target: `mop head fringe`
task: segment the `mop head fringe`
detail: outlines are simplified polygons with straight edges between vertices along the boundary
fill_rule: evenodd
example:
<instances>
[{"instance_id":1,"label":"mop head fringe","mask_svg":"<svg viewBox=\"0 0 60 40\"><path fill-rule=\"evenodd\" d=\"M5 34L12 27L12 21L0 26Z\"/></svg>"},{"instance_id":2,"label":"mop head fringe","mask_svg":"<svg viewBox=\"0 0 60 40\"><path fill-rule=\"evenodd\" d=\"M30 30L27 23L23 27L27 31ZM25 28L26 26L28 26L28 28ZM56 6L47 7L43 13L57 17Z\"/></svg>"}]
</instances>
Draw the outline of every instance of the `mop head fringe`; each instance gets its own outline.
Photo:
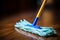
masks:
<instances>
[{"instance_id":1,"label":"mop head fringe","mask_svg":"<svg viewBox=\"0 0 60 40\"><path fill-rule=\"evenodd\" d=\"M21 20L15 24L15 27L25 31L28 32L32 32L30 33L36 34L40 36L44 36L42 37L47 36L49 36L55 34L56 34L56 30L55 30L51 27L40 27L43 29L32 28L34 27L24 26L27 24L33 25L24 19L22 20Z\"/></svg>"}]
</instances>

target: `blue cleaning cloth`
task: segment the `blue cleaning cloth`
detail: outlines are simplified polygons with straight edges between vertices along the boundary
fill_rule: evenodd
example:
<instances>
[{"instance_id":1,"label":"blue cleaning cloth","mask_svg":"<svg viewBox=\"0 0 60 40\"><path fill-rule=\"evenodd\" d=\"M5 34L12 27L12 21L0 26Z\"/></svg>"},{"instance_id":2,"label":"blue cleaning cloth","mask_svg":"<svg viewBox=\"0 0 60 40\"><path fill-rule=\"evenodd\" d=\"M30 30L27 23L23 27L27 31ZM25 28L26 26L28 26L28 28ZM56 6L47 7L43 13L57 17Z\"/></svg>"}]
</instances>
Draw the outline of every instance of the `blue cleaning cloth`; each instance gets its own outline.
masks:
<instances>
[{"instance_id":1,"label":"blue cleaning cloth","mask_svg":"<svg viewBox=\"0 0 60 40\"><path fill-rule=\"evenodd\" d=\"M39 29L31 27L26 26L24 26L28 24L33 25L24 19L22 20L21 20L15 24L15 27L25 31L28 32L30 32L36 34L40 36L44 36L42 37L47 36L49 36L55 34L56 34L56 30L55 30L51 27L40 27L43 29Z\"/></svg>"}]
</instances>

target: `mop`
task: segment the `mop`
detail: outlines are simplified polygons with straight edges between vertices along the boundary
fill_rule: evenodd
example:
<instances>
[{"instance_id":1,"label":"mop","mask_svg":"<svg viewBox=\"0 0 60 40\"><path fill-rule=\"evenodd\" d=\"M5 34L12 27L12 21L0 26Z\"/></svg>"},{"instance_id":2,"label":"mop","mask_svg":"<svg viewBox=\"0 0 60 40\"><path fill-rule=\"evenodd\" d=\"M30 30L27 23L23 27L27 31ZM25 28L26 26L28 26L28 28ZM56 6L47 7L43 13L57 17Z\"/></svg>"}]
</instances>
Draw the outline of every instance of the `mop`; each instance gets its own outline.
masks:
<instances>
[{"instance_id":1,"label":"mop","mask_svg":"<svg viewBox=\"0 0 60 40\"><path fill-rule=\"evenodd\" d=\"M51 27L44 27L38 26L36 25L39 18L42 12L45 5L47 1L48 0L44 0L37 14L36 18L35 18L33 23L32 24L26 20L25 19L21 20L14 25L15 27L21 29L19 30L24 30L25 32L29 32L35 34L36 34L43 37L48 36L50 36L56 34L56 30L55 30Z\"/></svg>"}]
</instances>

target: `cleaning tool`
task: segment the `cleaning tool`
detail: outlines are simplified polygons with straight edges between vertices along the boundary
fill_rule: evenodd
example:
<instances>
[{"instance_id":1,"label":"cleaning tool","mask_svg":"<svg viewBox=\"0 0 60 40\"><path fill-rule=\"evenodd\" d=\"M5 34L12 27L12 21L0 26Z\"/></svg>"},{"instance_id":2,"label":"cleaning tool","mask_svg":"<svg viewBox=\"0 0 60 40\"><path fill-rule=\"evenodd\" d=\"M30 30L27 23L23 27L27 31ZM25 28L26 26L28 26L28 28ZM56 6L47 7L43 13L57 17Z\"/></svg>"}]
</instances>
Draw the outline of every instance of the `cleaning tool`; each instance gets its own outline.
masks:
<instances>
[{"instance_id":1,"label":"cleaning tool","mask_svg":"<svg viewBox=\"0 0 60 40\"><path fill-rule=\"evenodd\" d=\"M36 34L40 36L50 36L54 34L56 34L56 30L55 30L51 27L44 27L38 26L36 25L39 17L40 17L41 14L45 5L47 1L48 0L44 0L39 10L35 19L34 20L33 24L32 24L24 19L22 20L21 20L15 24L15 27L25 31L28 32L30 32Z\"/></svg>"}]
</instances>

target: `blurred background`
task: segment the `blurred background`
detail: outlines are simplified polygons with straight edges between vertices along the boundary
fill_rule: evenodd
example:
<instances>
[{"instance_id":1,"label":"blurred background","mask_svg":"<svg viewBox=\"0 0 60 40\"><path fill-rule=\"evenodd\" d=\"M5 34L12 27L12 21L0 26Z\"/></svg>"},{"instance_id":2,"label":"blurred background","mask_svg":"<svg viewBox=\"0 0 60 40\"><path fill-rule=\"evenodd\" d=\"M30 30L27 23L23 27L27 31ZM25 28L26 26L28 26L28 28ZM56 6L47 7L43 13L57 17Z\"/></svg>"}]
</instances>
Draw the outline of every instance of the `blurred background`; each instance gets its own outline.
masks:
<instances>
[{"instance_id":1,"label":"blurred background","mask_svg":"<svg viewBox=\"0 0 60 40\"><path fill-rule=\"evenodd\" d=\"M1 6L0 11L1 9L0 14L0 36L1 40L36 40L33 38L27 37L20 34L17 33L19 32L16 32L14 28L16 28L14 26L16 22L17 22L22 19L25 19L32 23L41 5L43 1L44 0L1 0L0 2ZM38 22L37 25L44 26L52 27L57 30L57 35L59 35L60 37L60 1L58 0L47 0L47 2L41 15L41 17L40 17ZM45 40L49 40L49 39L54 40L55 40L55 38L54 37L47 39L46 37L46 39L42 38ZM60 40L58 36L57 38L56 36L56 40ZM38 37L37 36L37 38L38 38Z\"/></svg>"}]
</instances>

